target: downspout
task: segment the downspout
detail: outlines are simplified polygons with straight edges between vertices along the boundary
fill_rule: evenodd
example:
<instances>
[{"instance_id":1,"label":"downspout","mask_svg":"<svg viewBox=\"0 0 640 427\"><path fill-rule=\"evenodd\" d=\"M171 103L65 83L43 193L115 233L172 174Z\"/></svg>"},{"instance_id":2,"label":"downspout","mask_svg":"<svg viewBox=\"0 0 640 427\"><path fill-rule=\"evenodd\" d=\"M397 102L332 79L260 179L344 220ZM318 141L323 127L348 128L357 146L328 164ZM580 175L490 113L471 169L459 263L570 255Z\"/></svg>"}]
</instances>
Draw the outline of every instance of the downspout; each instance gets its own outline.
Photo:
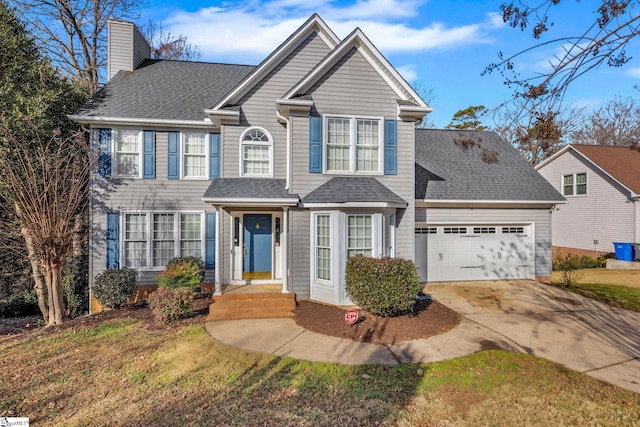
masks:
<instances>
[{"instance_id":1,"label":"downspout","mask_svg":"<svg viewBox=\"0 0 640 427\"><path fill-rule=\"evenodd\" d=\"M634 243L640 243L640 211L639 213L640 207L640 196L636 196L631 199L634 205Z\"/></svg>"},{"instance_id":2,"label":"downspout","mask_svg":"<svg viewBox=\"0 0 640 427\"><path fill-rule=\"evenodd\" d=\"M286 125L286 138L287 142L286 147L287 152L286 173L286 181L285 190L289 191L290 187L290 161L291 153L290 155L291 147L291 136L290 121L284 116L276 108L276 115L277 119L283 121Z\"/></svg>"}]
</instances>

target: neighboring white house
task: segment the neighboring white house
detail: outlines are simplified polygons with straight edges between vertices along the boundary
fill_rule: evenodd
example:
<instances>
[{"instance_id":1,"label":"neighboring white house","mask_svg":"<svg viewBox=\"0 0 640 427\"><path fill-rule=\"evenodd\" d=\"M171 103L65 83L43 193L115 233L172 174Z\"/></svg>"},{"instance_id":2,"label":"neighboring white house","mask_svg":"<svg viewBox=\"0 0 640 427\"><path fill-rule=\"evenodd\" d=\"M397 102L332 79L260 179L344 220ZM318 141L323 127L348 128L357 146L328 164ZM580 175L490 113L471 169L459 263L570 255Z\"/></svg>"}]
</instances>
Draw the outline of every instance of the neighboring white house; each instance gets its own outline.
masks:
<instances>
[{"instance_id":1,"label":"neighboring white house","mask_svg":"<svg viewBox=\"0 0 640 427\"><path fill-rule=\"evenodd\" d=\"M552 238L554 249L578 249L596 255L614 252L613 242L640 242L640 152L637 148L606 146L578 145L569 145L536 167L539 173L564 195L569 203L558 206L552 216L553 231Z\"/></svg>"}]
</instances>

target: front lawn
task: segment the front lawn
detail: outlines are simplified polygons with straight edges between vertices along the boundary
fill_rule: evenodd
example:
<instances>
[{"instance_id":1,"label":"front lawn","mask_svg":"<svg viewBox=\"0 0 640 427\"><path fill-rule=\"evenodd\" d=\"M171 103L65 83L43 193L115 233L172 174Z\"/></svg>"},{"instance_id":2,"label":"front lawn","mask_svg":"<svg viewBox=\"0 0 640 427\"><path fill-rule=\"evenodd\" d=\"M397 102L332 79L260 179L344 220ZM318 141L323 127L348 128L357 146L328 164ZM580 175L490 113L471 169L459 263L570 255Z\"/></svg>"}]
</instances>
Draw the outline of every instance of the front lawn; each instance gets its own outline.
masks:
<instances>
[{"instance_id":1,"label":"front lawn","mask_svg":"<svg viewBox=\"0 0 640 427\"><path fill-rule=\"evenodd\" d=\"M0 390L0 416L27 416L33 426L126 425L275 425L313 426L358 425L429 426L448 425L631 425L640 421L640 400L637 394L606 384L553 363L523 354L500 351L485 351L466 357L438 363L389 367L379 366L348 366L292 360L228 347L212 339L203 328L201 317L164 326L155 326L146 317L124 312L121 317L55 331L41 329L16 337L0 337Z\"/></svg>"},{"instance_id":2,"label":"front lawn","mask_svg":"<svg viewBox=\"0 0 640 427\"><path fill-rule=\"evenodd\" d=\"M561 272L554 271L552 277L552 284L559 286L569 291L580 294L604 303L617 307L636 311L640 311L640 270L615 270L599 268L597 269L587 269L579 270L580 278L575 285L567 287L562 285L561 280Z\"/></svg>"}]
</instances>

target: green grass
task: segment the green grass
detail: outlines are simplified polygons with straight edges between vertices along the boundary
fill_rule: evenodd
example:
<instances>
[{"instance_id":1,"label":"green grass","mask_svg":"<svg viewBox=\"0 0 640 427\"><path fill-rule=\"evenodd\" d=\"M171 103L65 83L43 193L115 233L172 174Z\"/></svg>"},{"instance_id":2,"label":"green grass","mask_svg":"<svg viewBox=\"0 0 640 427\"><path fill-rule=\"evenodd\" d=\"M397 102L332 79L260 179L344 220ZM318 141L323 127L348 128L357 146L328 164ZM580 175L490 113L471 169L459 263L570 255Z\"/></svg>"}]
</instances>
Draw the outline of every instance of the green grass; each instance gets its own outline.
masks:
<instances>
[{"instance_id":1,"label":"green grass","mask_svg":"<svg viewBox=\"0 0 640 427\"><path fill-rule=\"evenodd\" d=\"M570 291L616 307L622 308L635 311L640 311L640 289L616 285L583 283L579 283L571 286L561 286L562 288Z\"/></svg>"},{"instance_id":2,"label":"green grass","mask_svg":"<svg viewBox=\"0 0 640 427\"><path fill-rule=\"evenodd\" d=\"M28 416L33 426L128 425L293 425L297 426L372 425L391 426L454 425L631 425L640 422L640 401L638 395L601 382L553 363L524 354L499 351L485 351L462 358L431 364L387 366L345 366L328 363L316 363L272 356L228 347L212 339L200 325L174 329L170 327L156 328L130 320L113 320L83 331L46 334L31 333L25 340L0 342L0 389L4 390L0 404L0 416Z\"/></svg>"}]
</instances>

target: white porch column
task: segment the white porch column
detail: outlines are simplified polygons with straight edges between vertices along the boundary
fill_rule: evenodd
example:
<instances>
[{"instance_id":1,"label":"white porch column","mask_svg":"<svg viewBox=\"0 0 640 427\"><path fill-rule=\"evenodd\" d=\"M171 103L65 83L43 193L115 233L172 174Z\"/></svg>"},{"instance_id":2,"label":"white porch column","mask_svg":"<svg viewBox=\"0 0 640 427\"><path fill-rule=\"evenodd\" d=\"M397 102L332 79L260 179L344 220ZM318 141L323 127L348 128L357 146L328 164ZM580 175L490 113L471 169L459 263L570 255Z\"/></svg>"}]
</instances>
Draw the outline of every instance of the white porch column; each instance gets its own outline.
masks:
<instances>
[{"instance_id":1,"label":"white porch column","mask_svg":"<svg viewBox=\"0 0 640 427\"><path fill-rule=\"evenodd\" d=\"M288 218L289 207L283 207L283 217L281 241L282 265L282 278L283 284L282 289L282 293L289 293L288 280Z\"/></svg>"},{"instance_id":2,"label":"white porch column","mask_svg":"<svg viewBox=\"0 0 640 427\"><path fill-rule=\"evenodd\" d=\"M214 295L222 295L221 285L222 275L222 258L223 260L222 251L222 241L223 239L221 222L222 224L223 207L219 205L216 209L216 223L215 227L216 231L216 241L215 264L215 288Z\"/></svg>"}]
</instances>

